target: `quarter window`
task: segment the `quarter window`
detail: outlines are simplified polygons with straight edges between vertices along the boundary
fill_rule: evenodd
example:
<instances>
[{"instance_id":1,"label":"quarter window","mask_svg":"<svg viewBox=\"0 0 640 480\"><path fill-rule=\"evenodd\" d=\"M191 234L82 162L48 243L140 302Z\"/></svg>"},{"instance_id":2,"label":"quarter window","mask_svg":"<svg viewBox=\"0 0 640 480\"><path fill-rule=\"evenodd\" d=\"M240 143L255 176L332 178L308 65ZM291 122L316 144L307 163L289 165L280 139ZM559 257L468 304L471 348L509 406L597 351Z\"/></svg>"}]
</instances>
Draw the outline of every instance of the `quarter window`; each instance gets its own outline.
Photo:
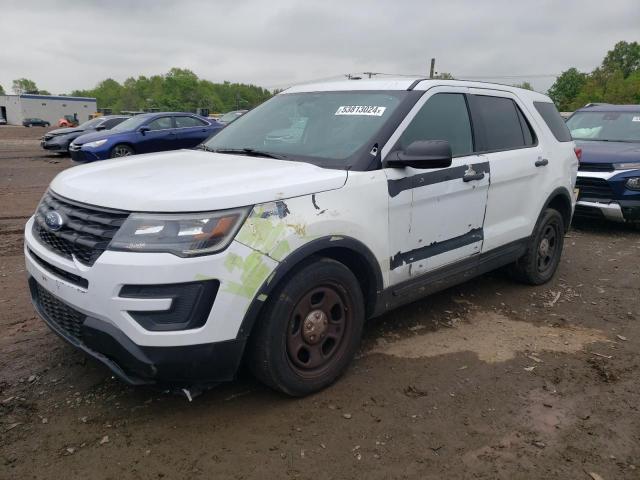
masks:
<instances>
[{"instance_id":1,"label":"quarter window","mask_svg":"<svg viewBox=\"0 0 640 480\"><path fill-rule=\"evenodd\" d=\"M172 128L172 122L171 117L161 117L154 120L148 124L149 129L152 130L159 130L168 129Z\"/></svg>"},{"instance_id":2,"label":"quarter window","mask_svg":"<svg viewBox=\"0 0 640 480\"><path fill-rule=\"evenodd\" d=\"M445 140L449 142L454 157L468 155L473 152L473 136L466 101L463 94L447 93L440 93L430 97L402 134L396 146L401 149L406 149L413 141L428 140Z\"/></svg>"},{"instance_id":3,"label":"quarter window","mask_svg":"<svg viewBox=\"0 0 640 480\"><path fill-rule=\"evenodd\" d=\"M485 139L483 150L488 151L515 149L533 145L535 141L534 134L526 119L513 100L508 98L477 95L475 99L475 105L481 118Z\"/></svg>"},{"instance_id":4,"label":"quarter window","mask_svg":"<svg viewBox=\"0 0 640 480\"><path fill-rule=\"evenodd\" d=\"M556 139L560 142L568 142L572 140L572 137L567 126L553 103L547 102L534 102L534 106L538 111Z\"/></svg>"},{"instance_id":5,"label":"quarter window","mask_svg":"<svg viewBox=\"0 0 640 480\"><path fill-rule=\"evenodd\" d=\"M199 127L207 125L204 121L203 121L194 117L186 116L178 116L174 118L176 123L176 128Z\"/></svg>"}]
</instances>

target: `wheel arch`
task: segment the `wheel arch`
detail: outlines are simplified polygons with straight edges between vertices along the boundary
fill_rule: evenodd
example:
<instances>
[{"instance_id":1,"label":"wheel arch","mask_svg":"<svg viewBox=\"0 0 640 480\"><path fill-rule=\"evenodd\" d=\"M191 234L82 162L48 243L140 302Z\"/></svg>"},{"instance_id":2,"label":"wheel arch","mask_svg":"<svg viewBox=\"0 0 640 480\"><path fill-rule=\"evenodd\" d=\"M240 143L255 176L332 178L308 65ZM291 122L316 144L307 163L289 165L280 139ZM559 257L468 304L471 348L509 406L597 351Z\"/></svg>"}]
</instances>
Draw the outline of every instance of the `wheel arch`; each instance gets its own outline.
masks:
<instances>
[{"instance_id":1,"label":"wheel arch","mask_svg":"<svg viewBox=\"0 0 640 480\"><path fill-rule=\"evenodd\" d=\"M552 208L558 211L562 215L565 229L565 233L569 230L572 218L573 212L571 196L568 190L564 187L558 187L549 195L541 211L541 213L548 208Z\"/></svg>"},{"instance_id":2,"label":"wheel arch","mask_svg":"<svg viewBox=\"0 0 640 480\"><path fill-rule=\"evenodd\" d=\"M268 298L281 283L297 268L314 257L330 258L346 265L355 275L362 289L363 296L365 300L365 314L367 318L374 314L379 293L383 290L383 279L381 270L375 256L368 247L358 240L344 236L328 236L313 240L292 252L278 265L274 271L265 281L255 295L245 315L236 338L245 338L249 336Z\"/></svg>"}]
</instances>

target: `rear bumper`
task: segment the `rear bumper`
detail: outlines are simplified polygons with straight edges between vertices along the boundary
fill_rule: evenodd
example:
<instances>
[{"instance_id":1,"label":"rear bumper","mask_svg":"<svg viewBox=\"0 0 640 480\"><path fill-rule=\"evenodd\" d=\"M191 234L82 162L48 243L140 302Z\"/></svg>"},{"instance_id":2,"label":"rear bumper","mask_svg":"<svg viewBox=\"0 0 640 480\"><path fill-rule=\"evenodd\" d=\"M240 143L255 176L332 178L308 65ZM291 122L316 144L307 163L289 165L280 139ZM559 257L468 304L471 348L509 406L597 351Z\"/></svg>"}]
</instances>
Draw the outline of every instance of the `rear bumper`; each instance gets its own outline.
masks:
<instances>
[{"instance_id":1,"label":"rear bumper","mask_svg":"<svg viewBox=\"0 0 640 480\"><path fill-rule=\"evenodd\" d=\"M119 378L131 385L164 385L173 387L210 384L232 380L235 376L243 355L246 339L242 338L220 342L185 346L163 347L140 346L131 341L124 333L111 324L89 316L82 315L77 336L72 335L61 325L49 317L42 306L41 292L34 278L29 277L29 286L33 303L39 315L56 334L81 351L104 364ZM60 299L53 297L65 308L72 308Z\"/></svg>"}]
</instances>

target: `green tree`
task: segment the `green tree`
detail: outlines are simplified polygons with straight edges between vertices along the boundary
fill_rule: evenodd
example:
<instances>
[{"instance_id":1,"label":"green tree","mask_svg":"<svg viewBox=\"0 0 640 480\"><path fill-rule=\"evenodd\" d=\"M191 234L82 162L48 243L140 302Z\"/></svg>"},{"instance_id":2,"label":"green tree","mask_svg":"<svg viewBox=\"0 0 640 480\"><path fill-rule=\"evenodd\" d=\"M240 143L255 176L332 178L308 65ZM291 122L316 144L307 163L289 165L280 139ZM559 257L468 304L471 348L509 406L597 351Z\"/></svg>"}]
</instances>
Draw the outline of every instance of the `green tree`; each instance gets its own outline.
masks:
<instances>
[{"instance_id":1,"label":"green tree","mask_svg":"<svg viewBox=\"0 0 640 480\"><path fill-rule=\"evenodd\" d=\"M43 95L51 95L51 93L47 90L38 90L38 94Z\"/></svg>"},{"instance_id":2,"label":"green tree","mask_svg":"<svg viewBox=\"0 0 640 480\"><path fill-rule=\"evenodd\" d=\"M566 111L570 110L572 104L581 92L587 81L587 74L583 73L572 67L564 72L557 78L555 82L547 92L549 96L554 102L560 111Z\"/></svg>"},{"instance_id":3,"label":"green tree","mask_svg":"<svg viewBox=\"0 0 640 480\"><path fill-rule=\"evenodd\" d=\"M19 95L24 93L33 92L39 92L35 82L32 80L24 78L19 79L14 79L12 85L12 89L14 93Z\"/></svg>"},{"instance_id":4,"label":"green tree","mask_svg":"<svg viewBox=\"0 0 640 480\"><path fill-rule=\"evenodd\" d=\"M620 70L624 78L626 78L636 71L640 70L640 44L637 42L631 42L621 41L615 44L613 49L608 52L603 61L601 68L604 72L610 74Z\"/></svg>"}]
</instances>

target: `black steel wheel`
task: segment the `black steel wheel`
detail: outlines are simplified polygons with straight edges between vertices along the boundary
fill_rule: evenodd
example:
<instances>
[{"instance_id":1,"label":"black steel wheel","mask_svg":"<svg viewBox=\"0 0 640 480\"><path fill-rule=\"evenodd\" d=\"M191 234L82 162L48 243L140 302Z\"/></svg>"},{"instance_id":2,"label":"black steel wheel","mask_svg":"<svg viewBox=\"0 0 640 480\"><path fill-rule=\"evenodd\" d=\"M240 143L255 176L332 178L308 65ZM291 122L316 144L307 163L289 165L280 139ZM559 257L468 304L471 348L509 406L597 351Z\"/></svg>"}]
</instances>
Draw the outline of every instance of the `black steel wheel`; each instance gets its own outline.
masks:
<instances>
[{"instance_id":1,"label":"black steel wheel","mask_svg":"<svg viewBox=\"0 0 640 480\"><path fill-rule=\"evenodd\" d=\"M275 389L293 396L303 396L325 388L336 380L346 370L356 351L360 341L364 319L364 301L360 286L355 276L344 264L328 258L313 258L298 268L282 281L270 298L251 336L247 352L247 364L259 380Z\"/></svg>"}]
</instances>

